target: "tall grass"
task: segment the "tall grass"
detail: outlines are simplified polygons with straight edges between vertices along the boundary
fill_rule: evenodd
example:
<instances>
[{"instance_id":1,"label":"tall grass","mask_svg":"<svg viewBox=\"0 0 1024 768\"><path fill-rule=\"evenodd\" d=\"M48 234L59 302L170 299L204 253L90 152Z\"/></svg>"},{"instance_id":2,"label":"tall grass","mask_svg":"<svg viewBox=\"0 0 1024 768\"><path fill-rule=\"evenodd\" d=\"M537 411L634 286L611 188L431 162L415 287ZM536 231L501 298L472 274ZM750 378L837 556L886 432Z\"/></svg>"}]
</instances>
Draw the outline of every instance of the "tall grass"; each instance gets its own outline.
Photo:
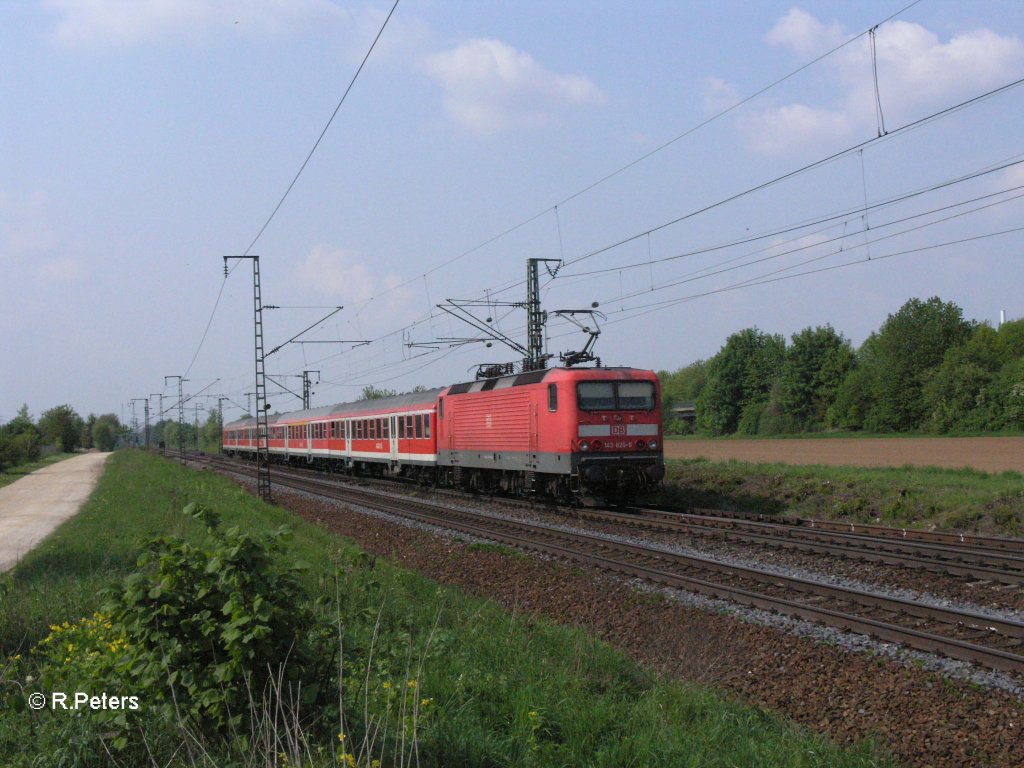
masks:
<instances>
[{"instance_id":1,"label":"tall grass","mask_svg":"<svg viewBox=\"0 0 1024 768\"><path fill-rule=\"evenodd\" d=\"M701 459L667 461L666 484L659 501L682 506L752 511L938 529L967 530L1013 536L1024 534L1024 477L1013 471L991 474L971 469L950 469L934 467L863 468L738 462Z\"/></svg>"}]
</instances>

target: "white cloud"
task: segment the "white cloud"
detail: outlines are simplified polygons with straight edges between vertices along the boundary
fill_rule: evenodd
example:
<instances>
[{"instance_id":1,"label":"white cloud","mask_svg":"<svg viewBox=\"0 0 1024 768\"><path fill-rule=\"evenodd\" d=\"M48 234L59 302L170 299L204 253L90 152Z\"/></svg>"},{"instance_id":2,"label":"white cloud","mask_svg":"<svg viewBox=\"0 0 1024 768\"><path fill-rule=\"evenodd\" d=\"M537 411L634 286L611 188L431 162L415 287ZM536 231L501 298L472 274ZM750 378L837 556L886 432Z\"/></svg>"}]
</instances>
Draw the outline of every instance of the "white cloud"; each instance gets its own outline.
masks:
<instances>
[{"instance_id":1,"label":"white cloud","mask_svg":"<svg viewBox=\"0 0 1024 768\"><path fill-rule=\"evenodd\" d=\"M935 33L918 24L896 20L879 28L876 35L876 56L880 97L887 127L891 128L922 116L926 112L1024 75L1024 44L1015 36L1004 36L986 28L958 33L943 43ZM751 148L766 154L777 154L814 145L834 147L836 142L856 136L867 137L877 124L870 40L865 36L824 61L825 75L838 95L828 104L793 103L768 108L740 121ZM836 45L847 35L838 23L827 26L806 12L794 7L766 36L767 42L785 47L804 57L818 54Z\"/></svg>"},{"instance_id":2,"label":"white cloud","mask_svg":"<svg viewBox=\"0 0 1024 768\"><path fill-rule=\"evenodd\" d=\"M306 258L299 264L297 275L301 285L317 294L350 305L361 304L373 297L377 289L377 284L367 267L356 260L352 253L339 249L332 249L325 246L316 246Z\"/></svg>"},{"instance_id":3,"label":"white cloud","mask_svg":"<svg viewBox=\"0 0 1024 768\"><path fill-rule=\"evenodd\" d=\"M1012 166L995 175L997 177L993 185L993 189L1009 189L1020 186L1024 186L1024 164Z\"/></svg>"},{"instance_id":4,"label":"white cloud","mask_svg":"<svg viewBox=\"0 0 1024 768\"><path fill-rule=\"evenodd\" d=\"M736 88L720 78L712 76L705 79L705 85L703 99L703 107L706 113L716 114L737 104L742 98Z\"/></svg>"},{"instance_id":5,"label":"white cloud","mask_svg":"<svg viewBox=\"0 0 1024 768\"><path fill-rule=\"evenodd\" d=\"M553 73L526 53L495 39L471 39L453 49L428 56L423 65L425 71L442 86L444 94L443 101L446 112L459 124L472 132L485 134L513 128L545 126L557 122L559 110L572 106L599 105L606 102L606 96L591 80L583 76Z\"/></svg>"},{"instance_id":6,"label":"white cloud","mask_svg":"<svg viewBox=\"0 0 1024 768\"><path fill-rule=\"evenodd\" d=\"M313 248L307 257L299 263L296 272L296 281L300 289L346 307L346 316L357 312L362 318L371 320L406 321L413 311L411 304L411 296L407 290L396 287L403 281L399 276L379 271L360 261L356 255L346 250L320 245Z\"/></svg>"},{"instance_id":7,"label":"white cloud","mask_svg":"<svg viewBox=\"0 0 1024 768\"><path fill-rule=\"evenodd\" d=\"M851 125L848 116L842 111L811 107L803 104L793 104L762 111L741 119L740 125L747 138L748 143L755 151L768 155L778 155L796 147L806 147L820 142L848 136L851 132Z\"/></svg>"},{"instance_id":8,"label":"white cloud","mask_svg":"<svg viewBox=\"0 0 1024 768\"><path fill-rule=\"evenodd\" d=\"M277 34L294 31L320 20L346 14L340 8L327 0L45 0L45 4L59 16L54 36L59 44L69 47L88 47L110 45L131 45L169 39L195 39L215 29L234 28L245 34Z\"/></svg>"},{"instance_id":9,"label":"white cloud","mask_svg":"<svg viewBox=\"0 0 1024 768\"><path fill-rule=\"evenodd\" d=\"M795 7L779 20L765 38L768 43L786 47L801 55L808 56L818 55L838 45L844 38L843 27L836 21L827 27L812 15L801 9Z\"/></svg>"}]
</instances>

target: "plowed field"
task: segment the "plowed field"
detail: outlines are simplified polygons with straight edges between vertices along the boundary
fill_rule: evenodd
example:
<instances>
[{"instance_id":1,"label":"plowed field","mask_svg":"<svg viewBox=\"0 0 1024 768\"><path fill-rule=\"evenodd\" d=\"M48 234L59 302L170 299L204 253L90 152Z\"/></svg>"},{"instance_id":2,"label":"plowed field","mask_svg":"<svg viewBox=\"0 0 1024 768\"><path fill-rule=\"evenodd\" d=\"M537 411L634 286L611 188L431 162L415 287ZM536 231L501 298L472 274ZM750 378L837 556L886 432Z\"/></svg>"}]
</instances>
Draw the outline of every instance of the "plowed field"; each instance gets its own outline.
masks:
<instances>
[{"instance_id":1,"label":"plowed field","mask_svg":"<svg viewBox=\"0 0 1024 768\"><path fill-rule=\"evenodd\" d=\"M956 468L968 467L987 472L1017 471L1024 473L1024 437L972 437L968 438L868 438L846 439L668 440L665 444L665 458L706 458L716 460L736 460L752 462L774 462L790 464L818 464L836 466L892 467L905 465Z\"/></svg>"}]
</instances>

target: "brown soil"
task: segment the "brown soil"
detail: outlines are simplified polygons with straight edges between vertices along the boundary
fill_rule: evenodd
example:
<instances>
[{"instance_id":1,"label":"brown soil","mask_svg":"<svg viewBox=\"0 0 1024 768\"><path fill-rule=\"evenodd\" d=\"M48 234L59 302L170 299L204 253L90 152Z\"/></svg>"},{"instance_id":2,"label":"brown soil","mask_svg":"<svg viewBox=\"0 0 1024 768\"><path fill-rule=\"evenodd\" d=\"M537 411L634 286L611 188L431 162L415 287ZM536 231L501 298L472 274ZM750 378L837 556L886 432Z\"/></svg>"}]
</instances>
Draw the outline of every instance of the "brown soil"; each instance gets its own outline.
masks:
<instances>
[{"instance_id":1,"label":"brown soil","mask_svg":"<svg viewBox=\"0 0 1024 768\"><path fill-rule=\"evenodd\" d=\"M471 550L463 543L355 513L340 506L278 491L278 502L310 521L356 541L364 549L451 586L488 598L518 613L542 615L561 623L584 627L651 668L672 677L716 687L729 695L767 708L846 745L873 737L903 765L936 768L973 765L1024 766L1024 714L1021 703L1006 693L979 690L965 683L946 681L930 673L847 651L642 593L600 574L533 558L507 557L499 552Z\"/></svg>"},{"instance_id":2,"label":"brown soil","mask_svg":"<svg viewBox=\"0 0 1024 768\"><path fill-rule=\"evenodd\" d=\"M957 468L968 467L987 472L1015 471L1024 473L1024 437L969 437L965 438L865 438L843 439L669 440L665 441L665 457L677 459L702 457L715 460L733 459L750 462L773 462L789 464L816 464L836 466L895 467L906 465Z\"/></svg>"}]
</instances>

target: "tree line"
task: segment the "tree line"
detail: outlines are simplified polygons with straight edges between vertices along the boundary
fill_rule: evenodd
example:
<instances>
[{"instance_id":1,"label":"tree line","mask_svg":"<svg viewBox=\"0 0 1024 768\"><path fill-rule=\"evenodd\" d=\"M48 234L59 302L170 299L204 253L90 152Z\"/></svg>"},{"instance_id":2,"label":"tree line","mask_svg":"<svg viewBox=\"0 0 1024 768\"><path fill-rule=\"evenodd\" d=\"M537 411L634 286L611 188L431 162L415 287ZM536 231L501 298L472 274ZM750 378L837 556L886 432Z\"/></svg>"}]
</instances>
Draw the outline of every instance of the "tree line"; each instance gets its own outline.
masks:
<instances>
[{"instance_id":1,"label":"tree line","mask_svg":"<svg viewBox=\"0 0 1024 768\"><path fill-rule=\"evenodd\" d=\"M32 419L27 405L23 405L13 419L0 426L0 470L38 460L46 447L66 452L95 447L104 451L113 450L125 429L115 414L91 415L84 419L69 405L63 404L44 411L36 422Z\"/></svg>"},{"instance_id":2,"label":"tree line","mask_svg":"<svg viewBox=\"0 0 1024 768\"><path fill-rule=\"evenodd\" d=\"M660 371L667 432L674 433L769 435L829 430L948 433L1024 430L1024 320L1008 322L995 329L989 324L965 319L958 305L933 297L927 300L911 299L892 315L856 349L844 335L828 325L800 330L788 344L782 335L765 333L754 327L730 335L718 353L673 372ZM684 421L674 409L683 404L693 404L696 418Z\"/></svg>"}]
</instances>

